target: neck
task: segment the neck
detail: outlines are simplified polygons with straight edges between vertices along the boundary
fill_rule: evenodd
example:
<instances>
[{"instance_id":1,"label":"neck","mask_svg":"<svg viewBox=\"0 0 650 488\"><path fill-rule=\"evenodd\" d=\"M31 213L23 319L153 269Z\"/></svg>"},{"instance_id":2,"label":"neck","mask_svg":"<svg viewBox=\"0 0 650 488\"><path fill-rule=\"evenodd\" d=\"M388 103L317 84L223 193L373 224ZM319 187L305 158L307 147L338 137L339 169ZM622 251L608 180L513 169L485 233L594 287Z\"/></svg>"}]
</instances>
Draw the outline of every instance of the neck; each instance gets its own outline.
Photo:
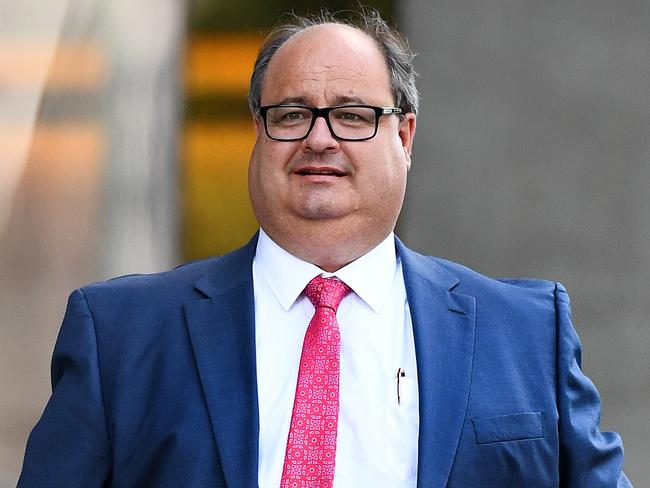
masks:
<instances>
[{"instance_id":1,"label":"neck","mask_svg":"<svg viewBox=\"0 0 650 488\"><path fill-rule=\"evenodd\" d=\"M284 233L275 232L271 229L263 229L270 238L286 251L302 260L313 264L327 272L334 272L354 261L379 245L388 235L392 230L371 236L357 234L353 237L347 232L334 232L323 231L302 233L298 235L288 235ZM327 240L323 239L322 235L328 235Z\"/></svg>"}]
</instances>

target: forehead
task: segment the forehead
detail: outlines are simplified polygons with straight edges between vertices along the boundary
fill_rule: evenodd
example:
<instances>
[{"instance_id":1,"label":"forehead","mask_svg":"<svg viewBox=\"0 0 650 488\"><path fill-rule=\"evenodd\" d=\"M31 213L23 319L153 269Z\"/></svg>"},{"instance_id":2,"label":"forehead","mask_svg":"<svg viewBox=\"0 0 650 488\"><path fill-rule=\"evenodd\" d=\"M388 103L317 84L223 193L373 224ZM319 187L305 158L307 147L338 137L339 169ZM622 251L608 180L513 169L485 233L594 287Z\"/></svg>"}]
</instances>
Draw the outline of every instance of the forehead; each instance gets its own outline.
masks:
<instances>
[{"instance_id":1,"label":"forehead","mask_svg":"<svg viewBox=\"0 0 650 488\"><path fill-rule=\"evenodd\" d=\"M386 62L375 41L364 33L350 26L331 24L326 24L312 27L294 35L281 46L272 58L266 72L262 89L262 104L279 103L288 100L302 100L315 105L332 104L339 100L358 100L366 103L383 104L390 103L392 96Z\"/></svg>"}]
</instances>

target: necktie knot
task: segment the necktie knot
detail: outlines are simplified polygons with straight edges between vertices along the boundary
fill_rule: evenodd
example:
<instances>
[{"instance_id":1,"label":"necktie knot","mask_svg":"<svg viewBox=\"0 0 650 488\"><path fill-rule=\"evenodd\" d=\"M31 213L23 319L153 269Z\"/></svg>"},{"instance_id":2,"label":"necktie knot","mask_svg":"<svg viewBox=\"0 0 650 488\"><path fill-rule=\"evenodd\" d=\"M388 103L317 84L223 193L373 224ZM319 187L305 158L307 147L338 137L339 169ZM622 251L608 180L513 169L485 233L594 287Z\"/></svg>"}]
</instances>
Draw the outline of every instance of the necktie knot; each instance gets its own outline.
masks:
<instances>
[{"instance_id":1,"label":"necktie knot","mask_svg":"<svg viewBox=\"0 0 650 488\"><path fill-rule=\"evenodd\" d=\"M315 308L323 307L327 307L336 312L341 301L352 289L343 282L337 279L331 278L325 278L321 276L317 276L308 283L305 289L305 293Z\"/></svg>"}]
</instances>

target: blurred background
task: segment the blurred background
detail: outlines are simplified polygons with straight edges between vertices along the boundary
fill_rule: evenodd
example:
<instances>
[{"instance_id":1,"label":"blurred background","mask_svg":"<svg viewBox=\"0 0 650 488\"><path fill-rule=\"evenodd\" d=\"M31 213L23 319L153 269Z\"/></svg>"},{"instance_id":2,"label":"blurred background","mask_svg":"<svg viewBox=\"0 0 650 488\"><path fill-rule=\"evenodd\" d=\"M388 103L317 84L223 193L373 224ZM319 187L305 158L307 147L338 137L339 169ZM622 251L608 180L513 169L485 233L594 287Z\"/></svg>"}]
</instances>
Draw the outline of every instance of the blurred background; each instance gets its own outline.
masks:
<instances>
[{"instance_id":1,"label":"blurred background","mask_svg":"<svg viewBox=\"0 0 650 488\"><path fill-rule=\"evenodd\" d=\"M257 227L247 197L246 170L254 135L245 99L251 67L260 43L281 12L355 8L358 1L140 0L47 0L0 1L0 487L16 485L26 439L49 397L49 360L70 290L118 274L163 270L186 260L227 252L248 240ZM571 292L575 324L584 345L583 368L599 387L603 401L602 428L620 431L626 444L625 469L636 486L648 486L650 441L650 327L650 3L605 1L388 0L368 1L407 34L416 53L422 102L408 193L397 233L414 249L464 263L488 275L538 277L562 281Z\"/></svg>"}]
</instances>

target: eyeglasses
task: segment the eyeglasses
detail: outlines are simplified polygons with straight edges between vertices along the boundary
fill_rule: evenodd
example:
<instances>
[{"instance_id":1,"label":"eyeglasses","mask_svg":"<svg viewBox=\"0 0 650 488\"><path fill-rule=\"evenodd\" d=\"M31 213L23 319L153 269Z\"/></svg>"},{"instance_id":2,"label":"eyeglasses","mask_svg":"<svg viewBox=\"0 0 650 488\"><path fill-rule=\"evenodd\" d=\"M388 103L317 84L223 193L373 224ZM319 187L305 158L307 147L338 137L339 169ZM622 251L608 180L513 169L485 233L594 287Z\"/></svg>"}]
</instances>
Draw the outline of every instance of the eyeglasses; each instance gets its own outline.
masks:
<instances>
[{"instance_id":1,"label":"eyeglasses","mask_svg":"<svg viewBox=\"0 0 650 488\"><path fill-rule=\"evenodd\" d=\"M320 108L292 105L271 105L258 108L258 113L263 120L267 136L272 140L281 141L296 141L305 139L312 129L318 116L324 118L333 137L343 141L361 141L372 139L377 133L379 118L384 115L402 114L402 109L393 107L380 107L364 105L348 105Z\"/></svg>"}]
</instances>

